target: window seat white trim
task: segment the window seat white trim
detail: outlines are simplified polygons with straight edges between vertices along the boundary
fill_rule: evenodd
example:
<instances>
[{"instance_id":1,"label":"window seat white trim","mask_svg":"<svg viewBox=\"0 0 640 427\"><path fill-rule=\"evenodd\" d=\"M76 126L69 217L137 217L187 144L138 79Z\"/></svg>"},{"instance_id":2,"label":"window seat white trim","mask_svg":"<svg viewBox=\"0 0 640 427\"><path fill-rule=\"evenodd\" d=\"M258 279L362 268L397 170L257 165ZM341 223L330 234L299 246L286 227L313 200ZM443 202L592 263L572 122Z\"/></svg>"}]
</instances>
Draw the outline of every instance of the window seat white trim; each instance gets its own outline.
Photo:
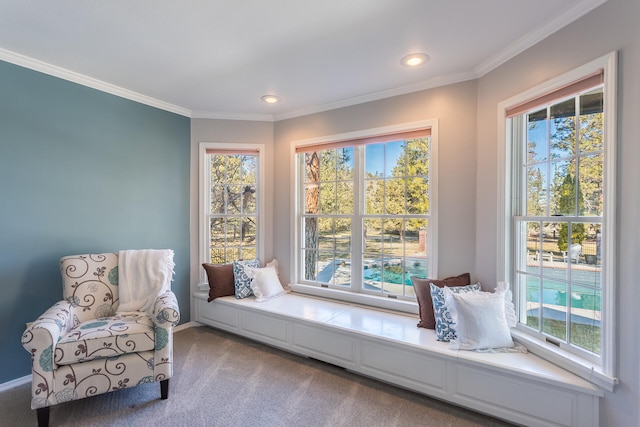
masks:
<instances>
[{"instance_id":1,"label":"window seat white trim","mask_svg":"<svg viewBox=\"0 0 640 427\"><path fill-rule=\"evenodd\" d=\"M589 382L531 353L483 353L451 350L447 343L436 341L434 331L416 327L418 317L293 293L287 294L270 301L259 303L252 298L221 297L207 304L207 292L195 292L193 320L296 353L340 366L355 372L497 417L527 426L597 426L599 422L599 398L604 395L602 390Z\"/></svg>"},{"instance_id":2,"label":"window seat white trim","mask_svg":"<svg viewBox=\"0 0 640 427\"><path fill-rule=\"evenodd\" d=\"M340 302L366 306L374 309L391 310L395 312L399 312L418 315L419 309L417 301L402 300L394 298L383 298L376 296L363 293L359 293L332 288L326 288L313 285L301 284L289 284L290 289L299 295L308 295Z\"/></svg>"}]
</instances>

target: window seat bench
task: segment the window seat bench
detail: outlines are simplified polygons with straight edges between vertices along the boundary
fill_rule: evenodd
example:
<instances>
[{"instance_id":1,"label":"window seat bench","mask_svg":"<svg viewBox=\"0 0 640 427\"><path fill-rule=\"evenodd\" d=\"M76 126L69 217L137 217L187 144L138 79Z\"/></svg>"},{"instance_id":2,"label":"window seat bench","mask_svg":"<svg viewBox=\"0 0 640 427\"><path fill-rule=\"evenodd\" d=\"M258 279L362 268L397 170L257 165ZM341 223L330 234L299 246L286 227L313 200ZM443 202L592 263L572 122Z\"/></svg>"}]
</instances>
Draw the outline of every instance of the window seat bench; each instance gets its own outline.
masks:
<instances>
[{"instance_id":1,"label":"window seat bench","mask_svg":"<svg viewBox=\"0 0 640 427\"><path fill-rule=\"evenodd\" d=\"M519 424L530 426L555 426L594 427L599 424L599 401L603 391L589 382L531 353L487 353L451 350L448 344L436 340L434 331L416 327L418 317L294 293L290 293L266 302L256 302L254 298L238 299L232 296L219 298L208 304L206 292L194 292L194 312L192 320L265 343L288 351L334 364L354 372Z\"/></svg>"}]
</instances>

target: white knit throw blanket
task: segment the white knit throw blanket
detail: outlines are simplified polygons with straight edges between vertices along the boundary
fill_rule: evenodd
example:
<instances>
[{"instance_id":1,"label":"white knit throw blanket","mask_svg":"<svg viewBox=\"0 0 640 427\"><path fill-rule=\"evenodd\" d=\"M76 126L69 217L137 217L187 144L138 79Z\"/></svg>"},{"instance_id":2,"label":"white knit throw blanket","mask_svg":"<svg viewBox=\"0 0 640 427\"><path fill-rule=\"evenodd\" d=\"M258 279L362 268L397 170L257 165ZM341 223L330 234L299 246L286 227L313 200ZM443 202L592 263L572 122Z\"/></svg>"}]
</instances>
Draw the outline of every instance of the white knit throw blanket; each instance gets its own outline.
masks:
<instances>
[{"instance_id":1,"label":"white knit throw blanket","mask_svg":"<svg viewBox=\"0 0 640 427\"><path fill-rule=\"evenodd\" d=\"M154 303L157 297L169 289L174 272L173 250L124 250L119 252L118 270L119 294L119 302L118 313L142 311L152 314Z\"/></svg>"}]
</instances>

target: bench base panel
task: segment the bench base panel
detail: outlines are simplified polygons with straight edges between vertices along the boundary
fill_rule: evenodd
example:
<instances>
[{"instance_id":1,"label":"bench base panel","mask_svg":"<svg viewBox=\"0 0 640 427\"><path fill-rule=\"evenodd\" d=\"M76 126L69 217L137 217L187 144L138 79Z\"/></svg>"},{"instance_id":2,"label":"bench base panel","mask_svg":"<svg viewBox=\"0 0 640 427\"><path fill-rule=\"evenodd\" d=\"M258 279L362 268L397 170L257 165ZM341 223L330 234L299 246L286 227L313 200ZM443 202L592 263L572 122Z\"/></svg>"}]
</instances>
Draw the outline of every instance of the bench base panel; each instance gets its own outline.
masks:
<instances>
[{"instance_id":1,"label":"bench base panel","mask_svg":"<svg viewBox=\"0 0 640 427\"><path fill-rule=\"evenodd\" d=\"M433 332L415 327L416 319L341 303L294 295L286 295L277 303L259 303L227 297L218 299L210 303L195 294L195 321L295 353L333 364L367 376L496 417L527 426L557 426L596 427L599 423L599 397L603 393L589 383L546 362L532 354L498 354L480 355L470 352L462 353L450 350L432 338ZM347 326L345 318L361 320L362 311L373 312L381 325L360 323L360 327ZM521 366L532 365L531 372ZM394 338L394 333L405 338ZM406 333L397 333L406 327ZM307 308L298 305L309 304Z\"/></svg>"}]
</instances>

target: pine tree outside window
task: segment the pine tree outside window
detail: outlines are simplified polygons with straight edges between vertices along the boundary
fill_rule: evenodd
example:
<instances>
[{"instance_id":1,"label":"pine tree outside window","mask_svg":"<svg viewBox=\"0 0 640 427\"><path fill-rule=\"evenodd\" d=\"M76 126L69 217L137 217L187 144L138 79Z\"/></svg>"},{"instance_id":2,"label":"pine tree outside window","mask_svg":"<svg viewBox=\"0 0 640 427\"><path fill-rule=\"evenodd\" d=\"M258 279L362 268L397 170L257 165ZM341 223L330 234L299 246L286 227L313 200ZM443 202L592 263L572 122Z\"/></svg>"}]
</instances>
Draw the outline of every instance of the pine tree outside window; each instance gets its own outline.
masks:
<instances>
[{"instance_id":1,"label":"pine tree outside window","mask_svg":"<svg viewBox=\"0 0 640 427\"><path fill-rule=\"evenodd\" d=\"M499 240L505 244L498 248L498 279L512 283L519 319L515 337L526 343L531 350L586 378L610 389L615 384L614 367L615 235L615 67L616 53L605 56L502 103L497 107L505 119L504 136L505 144L498 156L504 159L504 178L499 181L500 192L505 197L499 200L506 216L499 218Z\"/></svg>"},{"instance_id":2,"label":"pine tree outside window","mask_svg":"<svg viewBox=\"0 0 640 427\"><path fill-rule=\"evenodd\" d=\"M200 180L202 188L200 199L202 216L201 225L201 262L217 264L229 263L235 260L246 260L259 259L261 254L261 217L261 145L255 144L239 145L235 144L200 143Z\"/></svg>"},{"instance_id":3,"label":"pine tree outside window","mask_svg":"<svg viewBox=\"0 0 640 427\"><path fill-rule=\"evenodd\" d=\"M426 278L435 273L435 237L433 231L435 220L436 151L434 147L433 122L421 129L394 128L395 132L374 130L348 135L334 135L316 144L304 142L295 147L295 163L297 170L297 221L295 250L298 256L296 266L297 283L373 296L413 301L416 297L410 282L412 276Z\"/></svg>"}]
</instances>

